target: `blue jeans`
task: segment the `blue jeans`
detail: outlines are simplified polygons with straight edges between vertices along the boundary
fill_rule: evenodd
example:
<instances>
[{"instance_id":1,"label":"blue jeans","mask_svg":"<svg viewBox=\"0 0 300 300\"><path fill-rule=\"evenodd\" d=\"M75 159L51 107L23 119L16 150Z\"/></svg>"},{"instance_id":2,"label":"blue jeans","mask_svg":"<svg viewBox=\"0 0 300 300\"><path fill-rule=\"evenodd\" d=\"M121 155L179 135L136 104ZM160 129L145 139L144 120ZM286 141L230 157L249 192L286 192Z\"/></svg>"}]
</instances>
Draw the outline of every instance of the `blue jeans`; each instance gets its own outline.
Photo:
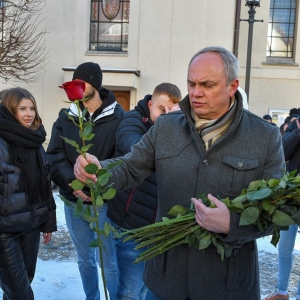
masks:
<instances>
[{"instance_id":1,"label":"blue jeans","mask_svg":"<svg viewBox=\"0 0 300 300\"><path fill-rule=\"evenodd\" d=\"M127 242L123 242L122 238L113 238L114 252L116 257L118 273L119 282L117 292L117 300L141 300L145 298L146 287L144 286L143 277L145 263L143 262L136 264L133 263L139 254L148 249L135 250L134 247L138 244L132 240ZM122 228L117 225L111 221L112 226L120 232L123 232Z\"/></svg>"},{"instance_id":2,"label":"blue jeans","mask_svg":"<svg viewBox=\"0 0 300 300\"><path fill-rule=\"evenodd\" d=\"M99 281L97 261L99 265L100 265L98 248L92 248L88 246L96 237L96 233L91 230L89 223L82 218L74 215L74 208L65 204L64 207L65 211L66 223L77 253L78 259L78 265L86 298L86 300L100 300ZM118 280L117 275L115 259L113 251L111 235L103 240L103 243L106 250L103 251L104 266L104 270L107 287L109 292L110 300L116 300L116 292ZM99 227L103 228L105 222L110 222L106 214L107 210L107 206L105 203L103 206L98 208Z\"/></svg>"},{"instance_id":3,"label":"blue jeans","mask_svg":"<svg viewBox=\"0 0 300 300\"><path fill-rule=\"evenodd\" d=\"M145 300L164 300L166 299L162 298L150 290L148 288L146 295Z\"/></svg>"},{"instance_id":4,"label":"blue jeans","mask_svg":"<svg viewBox=\"0 0 300 300\"><path fill-rule=\"evenodd\" d=\"M287 231L280 231L280 238L278 248L278 256L279 254L278 263L279 264L278 273L277 287L279 290L288 291L289 279L292 267L293 259L293 253L295 241L298 229L298 225L291 225ZM300 294L300 283L299 281L297 294Z\"/></svg>"}]
</instances>

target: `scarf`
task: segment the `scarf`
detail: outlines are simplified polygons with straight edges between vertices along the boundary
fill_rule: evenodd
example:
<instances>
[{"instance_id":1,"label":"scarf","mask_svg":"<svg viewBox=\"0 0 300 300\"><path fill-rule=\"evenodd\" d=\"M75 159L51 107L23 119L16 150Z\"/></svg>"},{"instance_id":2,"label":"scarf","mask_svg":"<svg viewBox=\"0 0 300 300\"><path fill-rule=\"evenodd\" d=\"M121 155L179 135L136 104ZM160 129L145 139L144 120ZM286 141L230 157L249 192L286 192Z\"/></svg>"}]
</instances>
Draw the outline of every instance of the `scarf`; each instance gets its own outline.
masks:
<instances>
[{"instance_id":1,"label":"scarf","mask_svg":"<svg viewBox=\"0 0 300 300\"><path fill-rule=\"evenodd\" d=\"M199 118L192 110L191 113L193 120L194 118L194 123L196 128L199 133L202 140L205 145L207 151L213 144L217 140L226 132L230 125L235 115L237 105L234 96L231 99L231 104L228 110L224 115L217 119L213 120L208 120Z\"/></svg>"},{"instance_id":2,"label":"scarf","mask_svg":"<svg viewBox=\"0 0 300 300\"><path fill-rule=\"evenodd\" d=\"M34 130L21 125L15 117L8 111L6 107L0 105L0 137L7 141L8 145L9 161L7 162L19 168L20 168L19 185L20 188L25 191L27 203L33 205L42 202L47 196L49 189L49 183L47 179L44 162L40 148L45 140L46 133L42 124L38 129Z\"/></svg>"}]
</instances>

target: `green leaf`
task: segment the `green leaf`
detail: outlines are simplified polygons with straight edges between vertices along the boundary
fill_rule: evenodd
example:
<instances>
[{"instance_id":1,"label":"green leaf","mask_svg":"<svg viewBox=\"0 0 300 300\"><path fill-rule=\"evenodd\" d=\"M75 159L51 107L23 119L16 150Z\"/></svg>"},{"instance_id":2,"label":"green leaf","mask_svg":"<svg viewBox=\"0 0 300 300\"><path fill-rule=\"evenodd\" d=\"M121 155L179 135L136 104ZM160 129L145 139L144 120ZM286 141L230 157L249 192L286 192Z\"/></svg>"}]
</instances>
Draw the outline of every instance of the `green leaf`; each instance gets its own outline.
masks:
<instances>
[{"instance_id":1,"label":"green leaf","mask_svg":"<svg viewBox=\"0 0 300 300\"><path fill-rule=\"evenodd\" d=\"M247 196L245 195L241 195L237 197L232 200L231 203L232 205L236 205L234 204L245 202L243 201L247 200Z\"/></svg>"},{"instance_id":2,"label":"green leaf","mask_svg":"<svg viewBox=\"0 0 300 300\"><path fill-rule=\"evenodd\" d=\"M77 190L82 190L84 187L86 185L77 179L76 179L72 181L71 184L72 189L76 191Z\"/></svg>"},{"instance_id":3,"label":"green leaf","mask_svg":"<svg viewBox=\"0 0 300 300\"><path fill-rule=\"evenodd\" d=\"M182 215L185 215L189 210L189 209L181 205L177 205L173 206L167 214L170 215L175 216L175 218L178 214Z\"/></svg>"},{"instance_id":4,"label":"green leaf","mask_svg":"<svg viewBox=\"0 0 300 300\"><path fill-rule=\"evenodd\" d=\"M96 164L90 163L84 167L84 170L89 174L96 174L98 170L98 166Z\"/></svg>"},{"instance_id":5,"label":"green leaf","mask_svg":"<svg viewBox=\"0 0 300 300\"><path fill-rule=\"evenodd\" d=\"M98 240L96 239L92 241L89 245L89 247L94 248L95 248L99 247L100 241L98 243Z\"/></svg>"},{"instance_id":6,"label":"green leaf","mask_svg":"<svg viewBox=\"0 0 300 300\"><path fill-rule=\"evenodd\" d=\"M276 210L273 215L272 219L273 223L274 223L281 226L286 226L290 225L295 224L293 220L285 213L281 211L277 210Z\"/></svg>"},{"instance_id":7,"label":"green leaf","mask_svg":"<svg viewBox=\"0 0 300 300\"><path fill-rule=\"evenodd\" d=\"M98 218L93 216L85 215L87 216L83 216L86 221L90 223L92 223L97 222Z\"/></svg>"},{"instance_id":8,"label":"green leaf","mask_svg":"<svg viewBox=\"0 0 300 300\"><path fill-rule=\"evenodd\" d=\"M261 184L261 180L257 180L252 182L251 182L248 187L249 192L250 191L253 190L257 190L259 186L260 188Z\"/></svg>"},{"instance_id":9,"label":"green leaf","mask_svg":"<svg viewBox=\"0 0 300 300\"><path fill-rule=\"evenodd\" d=\"M260 200L268 197L272 192L273 191L269 188L263 188L257 191L253 194L252 201L256 200Z\"/></svg>"},{"instance_id":10,"label":"green leaf","mask_svg":"<svg viewBox=\"0 0 300 300\"><path fill-rule=\"evenodd\" d=\"M112 199L116 194L116 190L112 188L111 187L108 191L103 194L103 199L108 200Z\"/></svg>"},{"instance_id":11,"label":"green leaf","mask_svg":"<svg viewBox=\"0 0 300 300\"><path fill-rule=\"evenodd\" d=\"M110 173L106 173L102 175L98 177L97 176L98 182L101 186L105 186L108 182L109 178L113 175Z\"/></svg>"},{"instance_id":12,"label":"green leaf","mask_svg":"<svg viewBox=\"0 0 300 300\"><path fill-rule=\"evenodd\" d=\"M272 207L269 201L267 200L263 200L262 202L262 206L264 210L269 211L271 208Z\"/></svg>"},{"instance_id":13,"label":"green leaf","mask_svg":"<svg viewBox=\"0 0 300 300\"><path fill-rule=\"evenodd\" d=\"M88 136L92 131L93 127L94 126L90 123L86 123L83 131L84 133L84 137Z\"/></svg>"},{"instance_id":14,"label":"green leaf","mask_svg":"<svg viewBox=\"0 0 300 300\"><path fill-rule=\"evenodd\" d=\"M279 179L269 179L267 182L269 187L275 187L279 185L280 181Z\"/></svg>"},{"instance_id":15,"label":"green leaf","mask_svg":"<svg viewBox=\"0 0 300 300\"><path fill-rule=\"evenodd\" d=\"M75 211L81 214L83 210L83 203L81 198L78 198L78 199L75 206Z\"/></svg>"},{"instance_id":16,"label":"green leaf","mask_svg":"<svg viewBox=\"0 0 300 300\"><path fill-rule=\"evenodd\" d=\"M105 236L107 237L108 236L110 232L110 228L107 222L105 222L103 230Z\"/></svg>"},{"instance_id":17,"label":"green leaf","mask_svg":"<svg viewBox=\"0 0 300 300\"><path fill-rule=\"evenodd\" d=\"M79 145L73 140L71 140L67 138L61 136L64 140L65 142L71 145L77 149L79 149Z\"/></svg>"},{"instance_id":18,"label":"green leaf","mask_svg":"<svg viewBox=\"0 0 300 300\"><path fill-rule=\"evenodd\" d=\"M242 212L239 224L240 226L243 225L249 225L253 223L257 220L259 215L259 211L257 207L253 206L251 206L247 208Z\"/></svg>"},{"instance_id":19,"label":"green leaf","mask_svg":"<svg viewBox=\"0 0 300 300\"><path fill-rule=\"evenodd\" d=\"M86 153L93 145L94 144L89 144L84 146L79 150L83 153Z\"/></svg>"},{"instance_id":20,"label":"green leaf","mask_svg":"<svg viewBox=\"0 0 300 300\"><path fill-rule=\"evenodd\" d=\"M85 135L85 140L88 141L92 140L95 135L96 134L90 134L86 136Z\"/></svg>"},{"instance_id":21,"label":"green leaf","mask_svg":"<svg viewBox=\"0 0 300 300\"><path fill-rule=\"evenodd\" d=\"M108 165L107 168L107 169L111 169L121 164L122 164L122 160L119 160L115 162Z\"/></svg>"},{"instance_id":22,"label":"green leaf","mask_svg":"<svg viewBox=\"0 0 300 300\"><path fill-rule=\"evenodd\" d=\"M200 238L198 249L201 250L206 249L212 242L211 236L212 237L211 233L207 231L207 233L201 240Z\"/></svg>"},{"instance_id":23,"label":"green leaf","mask_svg":"<svg viewBox=\"0 0 300 300\"><path fill-rule=\"evenodd\" d=\"M103 168L99 168L101 169L98 169L96 176L97 174L97 178L98 177L106 173L108 173L107 169Z\"/></svg>"},{"instance_id":24,"label":"green leaf","mask_svg":"<svg viewBox=\"0 0 300 300\"><path fill-rule=\"evenodd\" d=\"M103 204L103 198L99 195L96 199L96 201L95 202L97 207L101 207Z\"/></svg>"},{"instance_id":25,"label":"green leaf","mask_svg":"<svg viewBox=\"0 0 300 300\"><path fill-rule=\"evenodd\" d=\"M295 219L300 219L300 209L298 209L296 213L292 215L292 218Z\"/></svg>"}]
</instances>

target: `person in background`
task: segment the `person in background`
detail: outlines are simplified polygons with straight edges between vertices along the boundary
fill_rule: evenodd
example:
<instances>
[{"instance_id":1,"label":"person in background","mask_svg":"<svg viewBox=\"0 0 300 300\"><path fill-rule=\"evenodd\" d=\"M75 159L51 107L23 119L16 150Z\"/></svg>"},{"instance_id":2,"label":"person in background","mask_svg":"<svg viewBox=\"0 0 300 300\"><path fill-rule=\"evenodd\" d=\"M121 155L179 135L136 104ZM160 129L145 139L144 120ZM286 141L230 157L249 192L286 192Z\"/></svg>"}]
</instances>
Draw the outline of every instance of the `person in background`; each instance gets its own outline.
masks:
<instances>
[{"instance_id":1,"label":"person in background","mask_svg":"<svg viewBox=\"0 0 300 300\"><path fill-rule=\"evenodd\" d=\"M280 238L278 246L278 266L277 285L276 289L267 296L264 300L284 300L289 299L289 295L288 290L289 280L292 268L293 258L293 253L296 237L298 230L298 225L290 225L288 230L284 230L280 231ZM283 138L283 146L285 158L287 162L287 171L289 172L296 171L298 175L300 172L300 127L299 120L297 119L293 122L296 127L293 131L286 131ZM299 281L297 293L296 300L300 300L300 281Z\"/></svg>"},{"instance_id":2,"label":"person in background","mask_svg":"<svg viewBox=\"0 0 300 300\"><path fill-rule=\"evenodd\" d=\"M25 89L17 87L1 91L0 120L0 238L0 286L3 291L3 300L33 300L34 296L31 284L34 277L40 242L40 232L43 232L43 243L47 244L51 239L52 232L57 231L56 220L56 206L53 198L50 181L49 166L46 160L45 152L42 145L45 140L46 134L40 117L38 113L36 102L31 93Z\"/></svg>"},{"instance_id":3,"label":"person in background","mask_svg":"<svg viewBox=\"0 0 300 300\"><path fill-rule=\"evenodd\" d=\"M131 147L140 141L141 137L152 127L158 117L162 114L179 109L178 103L181 99L181 93L178 87L170 83L162 83L155 87L152 95L146 95L144 99L140 100L134 109L126 113L118 128L116 139L116 157L122 156L131 151ZM116 197L108 202L108 209L107 214L110 219L112 224L117 230L132 229L148 225L155 221L157 209L157 185L155 172L149 176L138 186L117 192ZM145 263L132 264L142 250L135 250L136 243L132 241L124 243L122 238L114 238L113 242L115 250L119 281L117 295L117 300L141 300L144 294L143 272Z\"/></svg>"},{"instance_id":4,"label":"person in background","mask_svg":"<svg viewBox=\"0 0 300 300\"><path fill-rule=\"evenodd\" d=\"M276 127L276 125L277 124L273 123L272 118L270 115L264 115L263 118L265 120L271 124L271 125L275 125Z\"/></svg>"},{"instance_id":5,"label":"person in background","mask_svg":"<svg viewBox=\"0 0 300 300\"><path fill-rule=\"evenodd\" d=\"M285 131L289 125L290 123L290 118L289 116L285 118L284 122L280 127L280 131L282 136L283 136Z\"/></svg>"},{"instance_id":6,"label":"person in background","mask_svg":"<svg viewBox=\"0 0 300 300\"><path fill-rule=\"evenodd\" d=\"M299 111L296 109L292 109L289 111L293 112L289 117L289 123L285 130L284 131L283 138L287 137L288 135L296 129L297 129L297 125L296 121L299 117L300 113L295 113L295 110Z\"/></svg>"},{"instance_id":7,"label":"person in background","mask_svg":"<svg viewBox=\"0 0 300 300\"><path fill-rule=\"evenodd\" d=\"M182 300L186 299L233 300L243 299L252 300L260 299L260 292L258 258L256 239L271 233L272 227L262 233L257 226L239 226L240 214L229 210L227 206L216 198L234 198L253 181L261 179L280 178L285 167L281 137L278 127L270 125L262 119L243 108L242 97L237 90L239 83L238 76L239 68L237 59L232 53L221 47L207 47L196 53L192 58L188 67L187 82L188 94L179 104L181 111L161 115L149 131L131 148L131 152L122 157L99 162L95 156L88 154L86 160L82 155L77 158L74 167L74 173L78 179L84 182L89 179L96 181L96 176L86 173L84 168L89 162L105 168L108 163L121 160L123 162L111 170L112 174L109 182L114 183L114 188L119 190L138 185L154 171L156 172L158 193L158 209L156 221L160 221L175 204L189 207L192 200L196 210L195 219L199 226L217 234L221 240L234 246L232 255L222 260L215 246L211 245L204 252L184 244L170 249L164 253L156 256L147 261L144 277L144 282L148 289L145 300ZM204 193L217 206L213 208L207 207L200 199L193 198Z\"/></svg>"},{"instance_id":8,"label":"person in background","mask_svg":"<svg viewBox=\"0 0 300 300\"><path fill-rule=\"evenodd\" d=\"M51 179L59 188L59 193L67 199L73 206L64 205L67 226L78 256L78 265L82 281L83 287L87 300L100 300L99 282L97 262L100 264L98 249L89 247L91 242L95 239L96 233L90 228L90 224L82 218L74 215L77 198L81 197L85 206L91 205L91 199L88 190L78 191L73 191L69 184L75 179L73 171L73 166L78 155L75 148L63 140L62 136L81 144L81 142L78 132L78 127L68 118L67 114L71 115L77 121L79 113L76 104L72 103L69 109L62 109L59 114L58 118L53 125L51 137L47 151L47 155L51 168ZM110 91L102 87L102 71L98 64L91 62L87 62L78 66L73 75L73 80L80 79L85 82L85 89L84 96L91 98L84 102L80 102L80 106L82 111L87 107L86 119L90 119L94 125L92 131L94 137L89 143L94 145L90 148L91 153L100 159L105 159L113 157L115 149L116 133L118 126L124 115L124 110L116 101L114 94ZM110 298L110 300L115 300L118 281L114 255L110 238L104 238L103 243L106 251L103 251L104 261L104 271ZM98 208L99 225L102 230L105 223L110 220L106 216L107 208L107 203Z\"/></svg>"}]
</instances>

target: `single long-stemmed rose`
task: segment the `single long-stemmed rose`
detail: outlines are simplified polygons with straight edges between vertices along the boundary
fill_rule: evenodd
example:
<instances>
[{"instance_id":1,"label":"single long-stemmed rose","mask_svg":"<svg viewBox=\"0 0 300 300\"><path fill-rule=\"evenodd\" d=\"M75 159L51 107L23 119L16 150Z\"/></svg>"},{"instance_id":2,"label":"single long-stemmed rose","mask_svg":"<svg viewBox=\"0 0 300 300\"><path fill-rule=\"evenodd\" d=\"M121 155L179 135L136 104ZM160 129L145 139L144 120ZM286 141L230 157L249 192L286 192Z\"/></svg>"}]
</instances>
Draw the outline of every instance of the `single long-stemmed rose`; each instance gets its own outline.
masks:
<instances>
[{"instance_id":1,"label":"single long-stemmed rose","mask_svg":"<svg viewBox=\"0 0 300 300\"><path fill-rule=\"evenodd\" d=\"M90 206L84 206L81 197L78 198L75 208L76 215L82 217L89 223L92 230L96 233L97 237L90 245L90 247L98 248L100 260L103 284L106 300L108 300L104 270L103 255L103 244L101 240L101 235L107 238L113 228L106 222L102 230L99 228L98 213L97 207L101 207L105 200L111 200L115 195L116 191L112 188L112 184L107 184L111 174L107 171L117 164L112 164L107 167L107 169L100 169L94 164L88 164L84 169L90 174L95 174L97 177L97 182L88 181L87 183L83 183L76 179L72 181L71 186L74 190L81 190L86 186L89 188L93 210L91 211ZM62 136L65 142L75 147L77 152L85 157L88 150L93 144L86 144L86 141L90 141L95 135L92 133L93 125L90 121L85 120L85 116L87 112L87 108L81 111L79 102L86 101L90 98L84 98L85 84L82 80L77 80L79 79L64 83L59 87L64 89L70 101L76 104L78 113L78 123L72 115L67 114L68 118L79 128L79 135L82 145L80 145L75 141ZM73 206L67 199L62 196L59 197L68 205Z\"/></svg>"}]
</instances>

